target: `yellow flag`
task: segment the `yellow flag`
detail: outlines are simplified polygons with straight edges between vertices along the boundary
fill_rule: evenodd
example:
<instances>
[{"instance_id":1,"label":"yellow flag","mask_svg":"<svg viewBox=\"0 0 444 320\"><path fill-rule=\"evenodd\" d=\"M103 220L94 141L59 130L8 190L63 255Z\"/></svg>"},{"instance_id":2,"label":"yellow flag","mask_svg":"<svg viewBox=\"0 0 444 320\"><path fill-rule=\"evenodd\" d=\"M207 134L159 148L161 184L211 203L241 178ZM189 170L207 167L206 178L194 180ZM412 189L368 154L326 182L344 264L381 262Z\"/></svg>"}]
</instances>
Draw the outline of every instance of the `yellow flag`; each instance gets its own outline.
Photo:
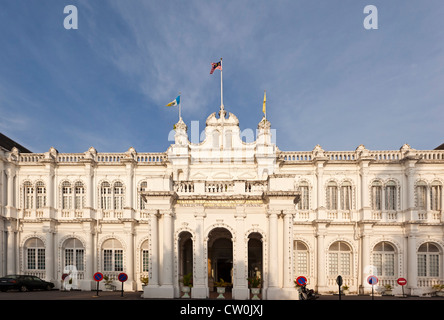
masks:
<instances>
[{"instance_id":1,"label":"yellow flag","mask_svg":"<svg viewBox=\"0 0 444 320\"><path fill-rule=\"evenodd\" d=\"M263 107L263 112L265 116L266 114L266 93L264 90L264 94Z\"/></svg>"}]
</instances>

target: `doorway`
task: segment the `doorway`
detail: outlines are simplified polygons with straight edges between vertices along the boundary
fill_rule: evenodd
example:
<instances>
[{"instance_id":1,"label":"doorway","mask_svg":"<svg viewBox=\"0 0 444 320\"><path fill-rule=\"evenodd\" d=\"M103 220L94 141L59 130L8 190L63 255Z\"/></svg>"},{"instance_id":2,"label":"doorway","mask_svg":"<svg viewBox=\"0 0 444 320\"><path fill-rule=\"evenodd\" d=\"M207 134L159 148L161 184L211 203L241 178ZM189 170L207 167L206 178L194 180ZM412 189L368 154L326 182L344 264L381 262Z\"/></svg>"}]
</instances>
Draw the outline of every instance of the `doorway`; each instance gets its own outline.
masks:
<instances>
[{"instance_id":1,"label":"doorway","mask_svg":"<svg viewBox=\"0 0 444 320\"><path fill-rule=\"evenodd\" d=\"M229 283L233 283L233 249L232 236L230 231L224 228L215 228L210 232L208 240L208 283L210 291L215 291L214 282L222 280Z\"/></svg>"},{"instance_id":2,"label":"doorway","mask_svg":"<svg viewBox=\"0 0 444 320\"><path fill-rule=\"evenodd\" d=\"M185 231L180 233L179 238L179 279L182 279L184 275L192 274L193 270L193 243L192 236L190 232Z\"/></svg>"},{"instance_id":3,"label":"doorway","mask_svg":"<svg viewBox=\"0 0 444 320\"><path fill-rule=\"evenodd\" d=\"M254 278L258 277L259 279L263 280L263 253L262 234L255 232L248 235L248 277Z\"/></svg>"}]
</instances>

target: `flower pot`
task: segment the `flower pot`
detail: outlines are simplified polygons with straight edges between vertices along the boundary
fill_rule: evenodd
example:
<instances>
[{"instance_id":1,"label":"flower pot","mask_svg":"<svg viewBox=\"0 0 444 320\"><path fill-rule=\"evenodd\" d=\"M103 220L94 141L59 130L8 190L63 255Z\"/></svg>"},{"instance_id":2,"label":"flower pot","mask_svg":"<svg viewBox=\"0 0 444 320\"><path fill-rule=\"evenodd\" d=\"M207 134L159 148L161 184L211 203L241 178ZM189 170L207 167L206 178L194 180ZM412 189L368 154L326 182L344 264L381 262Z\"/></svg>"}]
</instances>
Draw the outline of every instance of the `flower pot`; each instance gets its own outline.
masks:
<instances>
[{"instance_id":1,"label":"flower pot","mask_svg":"<svg viewBox=\"0 0 444 320\"><path fill-rule=\"evenodd\" d=\"M436 295L440 297L444 297L444 291L436 291Z\"/></svg>"},{"instance_id":2,"label":"flower pot","mask_svg":"<svg viewBox=\"0 0 444 320\"><path fill-rule=\"evenodd\" d=\"M109 283L110 284L105 284L105 291L114 291L115 287L113 284Z\"/></svg>"},{"instance_id":3,"label":"flower pot","mask_svg":"<svg viewBox=\"0 0 444 320\"><path fill-rule=\"evenodd\" d=\"M219 299L225 299L224 295L225 291L226 288L224 287L217 287L217 293L220 295L216 298Z\"/></svg>"},{"instance_id":4,"label":"flower pot","mask_svg":"<svg viewBox=\"0 0 444 320\"><path fill-rule=\"evenodd\" d=\"M251 288L251 292L253 295L252 300L260 300L258 296L260 294L260 290L262 289L258 288Z\"/></svg>"},{"instance_id":5,"label":"flower pot","mask_svg":"<svg viewBox=\"0 0 444 320\"><path fill-rule=\"evenodd\" d=\"M181 297L184 298L190 298L190 294L189 296L190 290L191 288L188 286L183 286L182 288L182 292L185 294Z\"/></svg>"}]
</instances>

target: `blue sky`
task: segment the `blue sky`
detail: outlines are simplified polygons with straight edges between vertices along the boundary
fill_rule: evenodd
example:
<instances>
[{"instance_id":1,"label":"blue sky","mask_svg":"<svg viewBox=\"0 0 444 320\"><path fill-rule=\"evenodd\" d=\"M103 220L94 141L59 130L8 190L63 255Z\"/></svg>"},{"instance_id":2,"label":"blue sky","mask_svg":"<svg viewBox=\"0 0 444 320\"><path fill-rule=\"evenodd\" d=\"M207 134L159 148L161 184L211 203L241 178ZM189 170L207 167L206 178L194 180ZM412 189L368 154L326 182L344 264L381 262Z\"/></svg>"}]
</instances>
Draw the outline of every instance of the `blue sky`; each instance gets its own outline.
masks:
<instances>
[{"instance_id":1,"label":"blue sky","mask_svg":"<svg viewBox=\"0 0 444 320\"><path fill-rule=\"evenodd\" d=\"M269 0L204 1L146 0L84 0L1 0L0 10L0 131L35 152L47 152L52 145L61 152L83 152L93 145L99 152L124 152L133 146L138 152L163 152L169 147L168 134L178 119L177 109L163 107L181 92L182 115L189 128L192 121L199 121L201 131L208 115L220 109L220 71L210 75L210 64L223 56L224 108L238 117L241 129L255 129L262 117L263 92L267 90L267 116L276 132L276 143L284 151L311 151L317 143L327 150L353 150L362 143L370 150L397 150L406 142L417 150L432 149L444 142L444 4L442 0L409 1L331 0L327 1ZM365 5L374 4L378 10L378 30L366 30L363 26ZM68 4L78 8L78 30L66 30L62 24L66 16L63 11Z\"/></svg>"}]
</instances>

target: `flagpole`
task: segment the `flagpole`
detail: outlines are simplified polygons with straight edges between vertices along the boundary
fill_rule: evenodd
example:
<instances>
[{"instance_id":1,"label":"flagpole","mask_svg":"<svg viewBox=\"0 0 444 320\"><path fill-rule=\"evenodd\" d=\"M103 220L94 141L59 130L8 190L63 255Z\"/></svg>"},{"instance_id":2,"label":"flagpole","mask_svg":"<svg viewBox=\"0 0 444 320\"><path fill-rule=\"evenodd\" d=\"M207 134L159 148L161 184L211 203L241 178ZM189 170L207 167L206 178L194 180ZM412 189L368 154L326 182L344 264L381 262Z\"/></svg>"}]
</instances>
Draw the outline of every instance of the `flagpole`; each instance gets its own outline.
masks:
<instances>
[{"instance_id":1,"label":"flagpole","mask_svg":"<svg viewBox=\"0 0 444 320\"><path fill-rule=\"evenodd\" d=\"M221 110L225 109L224 108L223 101L223 74L222 76L223 69L222 62L222 58L220 59L221 65L221 74L220 72L221 76Z\"/></svg>"},{"instance_id":2,"label":"flagpole","mask_svg":"<svg viewBox=\"0 0 444 320\"><path fill-rule=\"evenodd\" d=\"M181 115L181 99L180 98L181 92L179 92L179 122L181 118L182 120Z\"/></svg>"},{"instance_id":3,"label":"flagpole","mask_svg":"<svg viewBox=\"0 0 444 320\"><path fill-rule=\"evenodd\" d=\"M264 103L263 101L264 105L264 109L265 119L267 119L266 110L266 90L264 90Z\"/></svg>"}]
</instances>

